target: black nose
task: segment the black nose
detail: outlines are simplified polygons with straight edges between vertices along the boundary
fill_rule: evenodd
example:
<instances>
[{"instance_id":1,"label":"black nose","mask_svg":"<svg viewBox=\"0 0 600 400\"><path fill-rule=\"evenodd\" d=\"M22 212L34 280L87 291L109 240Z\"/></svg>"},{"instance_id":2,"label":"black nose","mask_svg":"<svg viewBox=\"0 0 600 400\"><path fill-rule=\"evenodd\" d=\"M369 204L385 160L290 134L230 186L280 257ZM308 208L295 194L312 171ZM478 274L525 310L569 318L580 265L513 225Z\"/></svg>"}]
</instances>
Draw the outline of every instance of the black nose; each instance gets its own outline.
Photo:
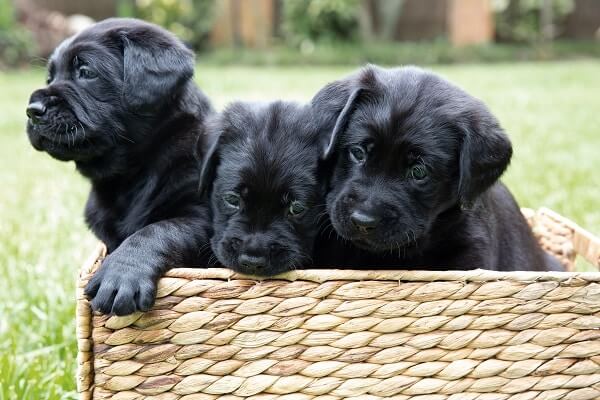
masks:
<instances>
[{"instance_id":1,"label":"black nose","mask_svg":"<svg viewBox=\"0 0 600 400\"><path fill-rule=\"evenodd\" d=\"M255 256L244 253L239 256L239 262L241 266L250 272L255 272L265 268L267 263L267 260L265 256Z\"/></svg>"},{"instance_id":2,"label":"black nose","mask_svg":"<svg viewBox=\"0 0 600 400\"><path fill-rule=\"evenodd\" d=\"M34 123L38 121L40 117L44 115L46 111L46 107L40 102L33 102L28 105L26 112L27 115Z\"/></svg>"},{"instance_id":3,"label":"black nose","mask_svg":"<svg viewBox=\"0 0 600 400\"><path fill-rule=\"evenodd\" d=\"M372 215L359 211L355 211L351 214L350 219L355 228L359 230L364 233L368 232L372 230L377 226L380 221L379 217Z\"/></svg>"}]
</instances>

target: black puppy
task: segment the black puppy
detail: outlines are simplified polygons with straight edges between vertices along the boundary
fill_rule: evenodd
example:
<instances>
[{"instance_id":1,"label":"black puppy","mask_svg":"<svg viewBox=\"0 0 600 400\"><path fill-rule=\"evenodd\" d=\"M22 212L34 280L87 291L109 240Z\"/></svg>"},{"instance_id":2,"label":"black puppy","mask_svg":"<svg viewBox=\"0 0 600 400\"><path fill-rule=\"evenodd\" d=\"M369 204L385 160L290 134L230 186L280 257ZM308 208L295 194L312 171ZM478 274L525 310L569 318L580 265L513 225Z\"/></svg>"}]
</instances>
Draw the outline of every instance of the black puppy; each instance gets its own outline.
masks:
<instances>
[{"instance_id":1,"label":"black puppy","mask_svg":"<svg viewBox=\"0 0 600 400\"><path fill-rule=\"evenodd\" d=\"M154 301L157 280L167 268L179 265L206 265L206 258L200 257L200 248L207 247L210 228L208 208L197 196L197 183L199 172L193 150L203 129L204 118L212 111L210 103L192 81L194 62L193 54L170 33L154 25L131 19L110 19L96 24L62 43L54 52L49 61L47 86L32 93L27 111L28 116L27 133L33 146L62 161L74 161L77 168L92 184L85 211L86 221L96 236L106 244L109 254L86 288L94 309L119 315L148 310Z\"/></svg>"},{"instance_id":2,"label":"black puppy","mask_svg":"<svg viewBox=\"0 0 600 400\"><path fill-rule=\"evenodd\" d=\"M370 66L348 78L329 84L313 98L313 106L321 111L325 124L333 127L331 142L323 157L337 159L326 203L332 224L337 232L360 248L378 255L379 259L366 255L364 259L352 254L354 265L364 262L386 266L396 265L439 269L458 268L482 268L496 270L533 270L560 269L560 265L539 247L517 204L505 186L497 181L508 165L512 154L511 144L498 122L483 103L438 76L415 67L387 69Z\"/></svg>"},{"instance_id":3,"label":"black puppy","mask_svg":"<svg viewBox=\"0 0 600 400\"><path fill-rule=\"evenodd\" d=\"M203 192L211 189L210 202L212 210L214 235L211 240L213 252L222 264L237 271L258 275L266 276L293 269L310 263L315 239L318 231L318 219L325 214L324 198L325 190L321 177L322 171L319 159L320 138L318 125L310 107L285 102L263 103L247 103L237 102L230 105L216 118L210 122L208 135L214 140L202 167L201 187Z\"/></svg>"}]
</instances>

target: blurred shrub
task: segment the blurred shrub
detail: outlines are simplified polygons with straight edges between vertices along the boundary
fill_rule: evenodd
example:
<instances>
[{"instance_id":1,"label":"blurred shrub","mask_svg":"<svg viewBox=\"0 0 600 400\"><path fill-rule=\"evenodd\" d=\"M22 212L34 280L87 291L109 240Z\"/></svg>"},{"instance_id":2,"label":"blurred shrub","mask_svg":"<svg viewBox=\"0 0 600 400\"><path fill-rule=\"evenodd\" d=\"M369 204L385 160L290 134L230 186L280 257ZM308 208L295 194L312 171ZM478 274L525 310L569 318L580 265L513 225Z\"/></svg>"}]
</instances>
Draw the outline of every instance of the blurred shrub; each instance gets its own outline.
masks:
<instances>
[{"instance_id":1,"label":"blurred shrub","mask_svg":"<svg viewBox=\"0 0 600 400\"><path fill-rule=\"evenodd\" d=\"M35 55L35 46L30 33L23 29L15 27L15 29L9 30L0 29L0 67L14 67L27 64Z\"/></svg>"},{"instance_id":2,"label":"blurred shrub","mask_svg":"<svg viewBox=\"0 0 600 400\"><path fill-rule=\"evenodd\" d=\"M13 67L25 64L35 55L35 45L30 33L18 25L15 18L15 11L12 2L8 1L0 1L0 67Z\"/></svg>"},{"instance_id":3,"label":"blurred shrub","mask_svg":"<svg viewBox=\"0 0 600 400\"><path fill-rule=\"evenodd\" d=\"M283 2L282 29L286 39L293 45L309 45L313 42L322 41L351 41L357 38L359 31L359 0L294 0Z\"/></svg>"},{"instance_id":4,"label":"blurred shrub","mask_svg":"<svg viewBox=\"0 0 600 400\"><path fill-rule=\"evenodd\" d=\"M493 4L495 12L496 28L496 36L499 41L512 42L532 42L542 40L543 30L541 14L544 6L544 0L494 0ZM551 27L545 27L551 29L550 36L555 37L566 17L574 8L574 0L551 0L549 4L553 18Z\"/></svg>"},{"instance_id":5,"label":"blurred shrub","mask_svg":"<svg viewBox=\"0 0 600 400\"><path fill-rule=\"evenodd\" d=\"M213 25L215 0L133 0L129 1L121 1L118 8L120 16L133 16L162 26L171 31L195 50L200 50L206 47L208 43L209 33Z\"/></svg>"}]
</instances>

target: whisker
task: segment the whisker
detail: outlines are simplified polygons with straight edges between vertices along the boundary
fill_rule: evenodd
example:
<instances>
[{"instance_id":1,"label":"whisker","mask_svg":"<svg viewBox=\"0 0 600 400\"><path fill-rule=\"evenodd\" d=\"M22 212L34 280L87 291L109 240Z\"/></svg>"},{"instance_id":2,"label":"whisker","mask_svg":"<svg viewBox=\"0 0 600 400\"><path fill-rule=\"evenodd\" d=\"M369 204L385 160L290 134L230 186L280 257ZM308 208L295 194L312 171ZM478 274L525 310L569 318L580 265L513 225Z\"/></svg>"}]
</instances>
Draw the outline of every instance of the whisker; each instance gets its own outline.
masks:
<instances>
[{"instance_id":1,"label":"whisker","mask_svg":"<svg viewBox=\"0 0 600 400\"><path fill-rule=\"evenodd\" d=\"M207 252L210 251L210 243L207 243L199 248L197 253L198 257L201 257L209 253Z\"/></svg>"},{"instance_id":2,"label":"whisker","mask_svg":"<svg viewBox=\"0 0 600 400\"><path fill-rule=\"evenodd\" d=\"M209 257L208 264L209 267L213 265L214 265L218 264L218 260L214 254L211 254L211 257Z\"/></svg>"},{"instance_id":3,"label":"whisker","mask_svg":"<svg viewBox=\"0 0 600 400\"><path fill-rule=\"evenodd\" d=\"M87 136L86 131L83 125L79 120L78 123L80 126L82 130L83 134L83 140L89 142L89 140Z\"/></svg>"},{"instance_id":4,"label":"whisker","mask_svg":"<svg viewBox=\"0 0 600 400\"><path fill-rule=\"evenodd\" d=\"M322 231L325 227L332 225L329 219L325 219L323 220L317 224L317 227L318 231Z\"/></svg>"},{"instance_id":5,"label":"whisker","mask_svg":"<svg viewBox=\"0 0 600 400\"><path fill-rule=\"evenodd\" d=\"M116 131L116 135L123 139L124 140L125 140L133 144L135 144L135 142L131 139L125 136L120 134L117 132Z\"/></svg>"},{"instance_id":6,"label":"whisker","mask_svg":"<svg viewBox=\"0 0 600 400\"><path fill-rule=\"evenodd\" d=\"M65 134L67 138L67 148L70 148L70 138L68 134L67 127L68 129L68 125L66 123L65 126Z\"/></svg>"},{"instance_id":7,"label":"whisker","mask_svg":"<svg viewBox=\"0 0 600 400\"><path fill-rule=\"evenodd\" d=\"M332 224L330 224L329 227L329 231L328 240L330 240L331 239L331 235L335 233L335 230Z\"/></svg>"}]
</instances>

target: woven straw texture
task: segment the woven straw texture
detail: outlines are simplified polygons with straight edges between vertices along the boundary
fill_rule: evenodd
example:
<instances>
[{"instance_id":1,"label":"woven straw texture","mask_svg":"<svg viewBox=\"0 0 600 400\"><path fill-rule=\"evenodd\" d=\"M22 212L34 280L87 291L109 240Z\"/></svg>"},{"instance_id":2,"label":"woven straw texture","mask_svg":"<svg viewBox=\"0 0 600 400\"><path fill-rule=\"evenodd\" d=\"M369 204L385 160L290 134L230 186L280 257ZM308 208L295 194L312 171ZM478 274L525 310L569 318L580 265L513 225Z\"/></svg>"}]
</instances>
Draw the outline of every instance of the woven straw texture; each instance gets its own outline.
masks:
<instances>
[{"instance_id":1,"label":"woven straw texture","mask_svg":"<svg viewBox=\"0 0 600 400\"><path fill-rule=\"evenodd\" d=\"M263 281L224 269L173 269L160 281L157 301L152 311L121 317L94 314L82 293L85 285L103 257L103 248L99 248L82 270L78 286L77 329L79 352L78 387L81 399L154 400L254 399L327 400L347 399L450 400L499 400L600 399L600 273L557 273L470 271L380 271L312 270L296 271ZM598 267L600 263L600 240L549 210L524 211L543 245L559 256L571 268L577 253Z\"/></svg>"}]
</instances>

